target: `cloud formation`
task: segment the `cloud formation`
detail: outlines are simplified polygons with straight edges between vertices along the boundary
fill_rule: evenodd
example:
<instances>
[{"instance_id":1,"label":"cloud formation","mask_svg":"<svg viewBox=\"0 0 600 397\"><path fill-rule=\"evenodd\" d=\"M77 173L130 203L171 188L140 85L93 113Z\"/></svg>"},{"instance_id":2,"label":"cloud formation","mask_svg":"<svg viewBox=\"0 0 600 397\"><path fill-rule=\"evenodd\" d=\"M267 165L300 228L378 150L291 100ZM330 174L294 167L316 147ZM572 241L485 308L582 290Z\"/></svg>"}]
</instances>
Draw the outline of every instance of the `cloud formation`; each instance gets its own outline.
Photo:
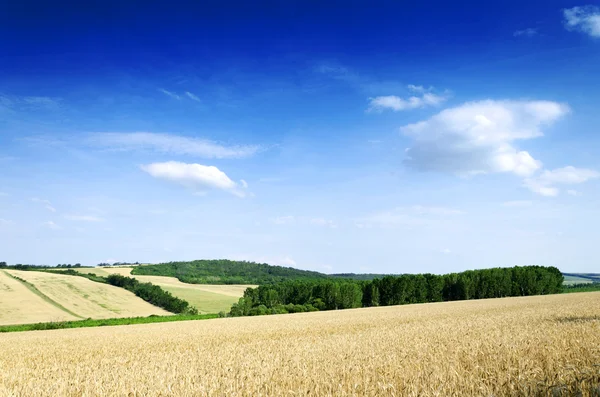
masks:
<instances>
[{"instance_id":1,"label":"cloud formation","mask_svg":"<svg viewBox=\"0 0 600 397\"><path fill-rule=\"evenodd\" d=\"M527 188L534 192L544 196L552 197L556 196L561 192L557 185L571 185L580 184L600 177L600 173L594 170L582 168L578 168L571 166L564 167L552 170L544 170L539 176L532 178L527 178L524 183ZM567 194L576 195L572 193L575 190L569 190Z\"/></svg>"},{"instance_id":2,"label":"cloud formation","mask_svg":"<svg viewBox=\"0 0 600 397\"><path fill-rule=\"evenodd\" d=\"M159 91L168 96L172 98L177 100L181 100L181 96L173 92L160 88Z\"/></svg>"},{"instance_id":3,"label":"cloud formation","mask_svg":"<svg viewBox=\"0 0 600 397\"><path fill-rule=\"evenodd\" d=\"M134 132L132 133L99 133L93 134L88 138L88 143L92 145L105 147L117 150L153 150L159 152L198 156L206 158L242 158L252 156L261 149L256 145L225 146L205 139L160 133L140 132Z\"/></svg>"},{"instance_id":4,"label":"cloud formation","mask_svg":"<svg viewBox=\"0 0 600 397\"><path fill-rule=\"evenodd\" d=\"M201 102L200 98L194 94L190 92L186 91L185 93L187 97L195 101L200 102Z\"/></svg>"},{"instance_id":5,"label":"cloud formation","mask_svg":"<svg viewBox=\"0 0 600 397\"><path fill-rule=\"evenodd\" d=\"M411 96L405 99L394 95L369 98L369 106L368 111L381 112L385 110L399 111L410 110L427 107L428 106L435 106L439 105L447 100L447 96L437 95L431 92L431 88L427 89L422 86L408 85L409 90L418 95Z\"/></svg>"},{"instance_id":6,"label":"cloud formation","mask_svg":"<svg viewBox=\"0 0 600 397\"><path fill-rule=\"evenodd\" d=\"M590 5L586 6L575 7L563 10L564 24L567 30L580 32L596 38L600 38L600 7Z\"/></svg>"},{"instance_id":7,"label":"cloud formation","mask_svg":"<svg viewBox=\"0 0 600 397\"><path fill-rule=\"evenodd\" d=\"M142 170L156 178L179 184L191 189L203 189L207 188L224 190L239 197L244 197L246 194L241 186L232 180L223 172L214 166L207 166L199 164L191 164L173 161L168 162L156 163L141 166Z\"/></svg>"},{"instance_id":8,"label":"cloud formation","mask_svg":"<svg viewBox=\"0 0 600 397\"><path fill-rule=\"evenodd\" d=\"M31 201L37 203L44 205L44 206L48 211L52 212L56 212L56 210L52 205L50 201L38 198L31 198Z\"/></svg>"},{"instance_id":9,"label":"cloud formation","mask_svg":"<svg viewBox=\"0 0 600 397\"><path fill-rule=\"evenodd\" d=\"M476 102L469 102L457 107L446 109L427 120L401 127L400 132L413 140L411 147L407 148L405 163L412 168L422 171L436 171L467 175L498 172L509 172L521 176L529 176L542 167L541 161L535 159L526 151L521 151L513 146L515 141L535 138L543 135L542 128L555 122L569 112L568 105L547 101L502 101L487 100Z\"/></svg>"},{"instance_id":10,"label":"cloud formation","mask_svg":"<svg viewBox=\"0 0 600 397\"><path fill-rule=\"evenodd\" d=\"M538 34L538 30L535 28L525 28L527 29L519 30L515 31L513 34L514 37L532 37Z\"/></svg>"}]
</instances>

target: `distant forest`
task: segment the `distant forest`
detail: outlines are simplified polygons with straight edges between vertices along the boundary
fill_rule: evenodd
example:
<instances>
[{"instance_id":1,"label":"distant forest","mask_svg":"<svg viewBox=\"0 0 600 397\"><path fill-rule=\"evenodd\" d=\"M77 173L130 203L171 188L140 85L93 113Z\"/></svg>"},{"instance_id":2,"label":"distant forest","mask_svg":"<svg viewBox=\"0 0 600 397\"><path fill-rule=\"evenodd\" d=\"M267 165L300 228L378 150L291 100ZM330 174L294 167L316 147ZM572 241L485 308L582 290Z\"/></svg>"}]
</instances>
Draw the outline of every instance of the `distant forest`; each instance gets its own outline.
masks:
<instances>
[{"instance_id":1,"label":"distant forest","mask_svg":"<svg viewBox=\"0 0 600 397\"><path fill-rule=\"evenodd\" d=\"M219 260L197 260L189 262L172 262L160 264L139 266L133 268L131 275L169 276L174 277L185 283L200 284L252 284L259 285L279 283L288 280L329 280L331 276L317 272L302 270L286 267L243 261Z\"/></svg>"},{"instance_id":2,"label":"distant forest","mask_svg":"<svg viewBox=\"0 0 600 397\"><path fill-rule=\"evenodd\" d=\"M562 292L563 274L555 267L528 266L524 267L500 268L477 270L441 275L428 274L389 276L368 281L346 279L296 280L267 285L247 289L239 302L233 305L230 312L230 316L260 315L379 306L475 299L551 294Z\"/></svg>"}]
</instances>

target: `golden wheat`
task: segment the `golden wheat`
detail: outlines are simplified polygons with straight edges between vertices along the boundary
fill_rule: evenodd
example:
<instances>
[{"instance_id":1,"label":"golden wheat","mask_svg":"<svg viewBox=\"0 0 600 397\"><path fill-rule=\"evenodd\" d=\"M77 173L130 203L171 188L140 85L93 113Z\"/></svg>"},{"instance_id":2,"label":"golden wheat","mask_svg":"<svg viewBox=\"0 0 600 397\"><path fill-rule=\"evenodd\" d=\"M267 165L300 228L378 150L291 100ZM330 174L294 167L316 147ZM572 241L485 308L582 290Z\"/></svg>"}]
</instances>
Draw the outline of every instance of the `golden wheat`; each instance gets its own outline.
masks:
<instances>
[{"instance_id":1,"label":"golden wheat","mask_svg":"<svg viewBox=\"0 0 600 397\"><path fill-rule=\"evenodd\" d=\"M570 395L581 387L588 396L600 379L600 292L429 304L299 314L98 328L27 332L0 335L0 396L111 396L116 395L151 396L203 396L328 395L453 396Z\"/></svg>"}]
</instances>

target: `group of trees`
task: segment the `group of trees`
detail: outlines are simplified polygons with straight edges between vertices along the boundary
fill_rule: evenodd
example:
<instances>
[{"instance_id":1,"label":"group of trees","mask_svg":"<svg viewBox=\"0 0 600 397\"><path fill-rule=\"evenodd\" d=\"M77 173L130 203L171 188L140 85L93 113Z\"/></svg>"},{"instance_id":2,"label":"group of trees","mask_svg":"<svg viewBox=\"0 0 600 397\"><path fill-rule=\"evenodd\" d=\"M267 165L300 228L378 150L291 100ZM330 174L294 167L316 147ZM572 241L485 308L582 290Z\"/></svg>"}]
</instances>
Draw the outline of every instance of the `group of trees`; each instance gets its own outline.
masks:
<instances>
[{"instance_id":1,"label":"group of trees","mask_svg":"<svg viewBox=\"0 0 600 397\"><path fill-rule=\"evenodd\" d=\"M138 275L168 276L177 278L182 282L194 284L256 284L260 285L277 283L288 280L305 280L328 279L332 277L321 273L291 268L244 261L218 260L198 260L189 262L174 262L134 267L131 274Z\"/></svg>"},{"instance_id":2,"label":"group of trees","mask_svg":"<svg viewBox=\"0 0 600 397\"><path fill-rule=\"evenodd\" d=\"M190 306L188 302L173 296L170 292L164 290L160 287L149 283L141 283L136 279L116 274L112 274L106 277L106 282L111 285L123 288L129 290L142 299L154 305L173 313L198 314L197 309Z\"/></svg>"},{"instance_id":3,"label":"group of trees","mask_svg":"<svg viewBox=\"0 0 600 397\"><path fill-rule=\"evenodd\" d=\"M386 276L380 279L368 280L356 280L340 279L288 281L271 285L262 285L256 288L248 288L239 302L233 305L229 314L234 316L271 314L319 310L330 310L363 307L396 305L418 303L533 295L560 293L562 290L563 276L556 267L526 266L528 267L499 268L468 271L443 275L424 274L414 275Z\"/></svg>"},{"instance_id":4,"label":"group of trees","mask_svg":"<svg viewBox=\"0 0 600 397\"><path fill-rule=\"evenodd\" d=\"M126 266L139 265L139 262L132 263L124 262L118 262L110 263L102 262L104 263L100 263L96 266L101 267L120 266Z\"/></svg>"},{"instance_id":5,"label":"group of trees","mask_svg":"<svg viewBox=\"0 0 600 397\"><path fill-rule=\"evenodd\" d=\"M79 263L74 264L76 265L68 264L59 264L56 266L37 265L25 264L21 264L9 265L4 261L0 263L0 268L9 268L17 270L42 269L66 268L79 268L83 266Z\"/></svg>"}]
</instances>

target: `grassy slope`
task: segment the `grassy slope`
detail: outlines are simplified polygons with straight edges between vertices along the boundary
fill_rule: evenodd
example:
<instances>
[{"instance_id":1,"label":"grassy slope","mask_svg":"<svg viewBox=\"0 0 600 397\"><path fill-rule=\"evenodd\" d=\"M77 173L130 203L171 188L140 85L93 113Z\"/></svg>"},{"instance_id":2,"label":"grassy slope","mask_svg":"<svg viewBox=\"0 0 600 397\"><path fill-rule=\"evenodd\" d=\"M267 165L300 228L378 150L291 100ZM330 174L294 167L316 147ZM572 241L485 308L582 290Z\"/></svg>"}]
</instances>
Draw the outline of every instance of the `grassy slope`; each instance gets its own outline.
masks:
<instances>
[{"instance_id":1,"label":"grassy slope","mask_svg":"<svg viewBox=\"0 0 600 397\"><path fill-rule=\"evenodd\" d=\"M91 273L105 277L111 274L118 274L135 278L142 282L149 282L162 288L177 297L185 300L198 309L200 313L217 313L221 311L228 312L233 304L242 296L246 288L251 287L255 287L255 285L214 285L192 284L183 283L174 277L160 276L152 276L134 275L130 274L132 269L128 267L108 267L104 268L82 269L74 269L79 272L84 273Z\"/></svg>"},{"instance_id":2,"label":"grassy slope","mask_svg":"<svg viewBox=\"0 0 600 397\"><path fill-rule=\"evenodd\" d=\"M81 318L93 318L97 319L156 315L168 315L169 313L146 302L126 290L108 285L94 282L81 277L76 277L49 273L28 271L7 270L6 272L23 280L34 287L49 303L54 302L54 306L72 315ZM50 317L42 321L58 321L54 318ZM28 311L27 307L23 305L20 311Z\"/></svg>"}]
</instances>

